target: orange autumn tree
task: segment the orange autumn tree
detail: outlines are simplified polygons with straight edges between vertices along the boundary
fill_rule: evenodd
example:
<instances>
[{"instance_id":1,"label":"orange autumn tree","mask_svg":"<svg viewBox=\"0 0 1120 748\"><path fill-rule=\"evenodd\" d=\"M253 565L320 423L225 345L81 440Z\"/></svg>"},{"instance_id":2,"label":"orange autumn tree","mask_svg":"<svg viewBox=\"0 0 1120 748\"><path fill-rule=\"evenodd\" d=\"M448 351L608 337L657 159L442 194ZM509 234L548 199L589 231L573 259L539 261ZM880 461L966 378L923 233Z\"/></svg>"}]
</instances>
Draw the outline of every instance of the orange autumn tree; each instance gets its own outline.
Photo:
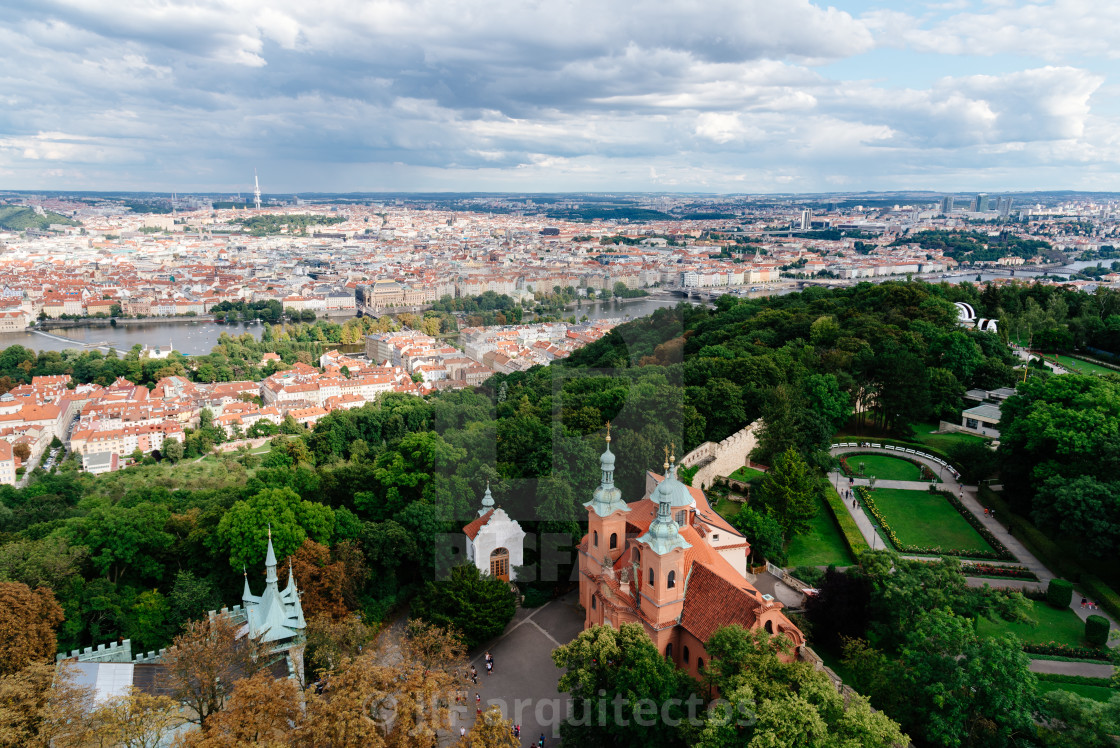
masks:
<instances>
[{"instance_id":1,"label":"orange autumn tree","mask_svg":"<svg viewBox=\"0 0 1120 748\"><path fill-rule=\"evenodd\" d=\"M280 567L290 564L300 593L300 601L306 619L325 615L336 621L347 617L357 605L356 595L364 570L364 563L360 551L350 542L339 543L334 550L308 539Z\"/></svg>"},{"instance_id":2,"label":"orange autumn tree","mask_svg":"<svg viewBox=\"0 0 1120 748\"><path fill-rule=\"evenodd\" d=\"M42 587L32 590L26 584L15 582L0 582L0 674L15 673L33 662L52 660L57 648L55 629L64 619L63 611L55 599L53 591Z\"/></svg>"}]
</instances>

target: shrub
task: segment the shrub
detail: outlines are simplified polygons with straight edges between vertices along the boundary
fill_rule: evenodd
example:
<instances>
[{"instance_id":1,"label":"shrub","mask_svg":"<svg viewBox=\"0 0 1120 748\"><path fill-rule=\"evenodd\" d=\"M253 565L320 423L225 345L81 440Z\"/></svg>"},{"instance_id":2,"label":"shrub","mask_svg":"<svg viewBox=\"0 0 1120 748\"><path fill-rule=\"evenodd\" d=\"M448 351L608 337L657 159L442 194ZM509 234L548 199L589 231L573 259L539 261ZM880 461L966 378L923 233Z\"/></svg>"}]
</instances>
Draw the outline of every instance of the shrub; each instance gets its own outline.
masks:
<instances>
[{"instance_id":1,"label":"shrub","mask_svg":"<svg viewBox=\"0 0 1120 748\"><path fill-rule=\"evenodd\" d=\"M824 493L825 500L835 519L843 537L854 557L858 559L861 553L870 548L844 503L830 483L825 480Z\"/></svg>"},{"instance_id":2,"label":"shrub","mask_svg":"<svg viewBox=\"0 0 1120 748\"><path fill-rule=\"evenodd\" d=\"M1102 616L1094 615L1090 615L1085 622L1085 638L1088 644L1092 646L1104 646L1107 642L1110 628L1108 620Z\"/></svg>"},{"instance_id":3,"label":"shrub","mask_svg":"<svg viewBox=\"0 0 1120 748\"><path fill-rule=\"evenodd\" d=\"M536 608L541 606L548 602L553 598L550 590L529 586L524 589L523 594L522 607L527 608Z\"/></svg>"},{"instance_id":4,"label":"shrub","mask_svg":"<svg viewBox=\"0 0 1120 748\"><path fill-rule=\"evenodd\" d=\"M1060 579L1054 579L1049 582L1047 590L1047 602L1053 607L1059 609L1069 607L1071 603L1073 594L1073 586L1071 582Z\"/></svg>"},{"instance_id":5,"label":"shrub","mask_svg":"<svg viewBox=\"0 0 1120 748\"><path fill-rule=\"evenodd\" d=\"M825 570L812 566L799 566L788 571L792 576L814 587L819 587L825 575Z\"/></svg>"}]
</instances>

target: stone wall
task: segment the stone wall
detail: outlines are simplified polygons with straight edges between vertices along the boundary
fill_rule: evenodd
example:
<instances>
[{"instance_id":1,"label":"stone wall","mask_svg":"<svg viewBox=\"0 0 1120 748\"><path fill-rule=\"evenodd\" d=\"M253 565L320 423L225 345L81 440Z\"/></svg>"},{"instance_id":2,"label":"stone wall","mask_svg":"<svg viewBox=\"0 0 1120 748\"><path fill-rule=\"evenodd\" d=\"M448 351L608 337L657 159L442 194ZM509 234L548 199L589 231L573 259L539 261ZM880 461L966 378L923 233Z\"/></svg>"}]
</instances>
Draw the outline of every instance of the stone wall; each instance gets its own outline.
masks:
<instances>
[{"instance_id":1,"label":"stone wall","mask_svg":"<svg viewBox=\"0 0 1120 748\"><path fill-rule=\"evenodd\" d=\"M759 419L718 443L704 442L681 459L680 465L686 467L700 466L692 480L693 486L703 489L709 488L717 476L729 476L736 470L746 464L750 453L757 445L756 432L762 427L762 421Z\"/></svg>"}]
</instances>

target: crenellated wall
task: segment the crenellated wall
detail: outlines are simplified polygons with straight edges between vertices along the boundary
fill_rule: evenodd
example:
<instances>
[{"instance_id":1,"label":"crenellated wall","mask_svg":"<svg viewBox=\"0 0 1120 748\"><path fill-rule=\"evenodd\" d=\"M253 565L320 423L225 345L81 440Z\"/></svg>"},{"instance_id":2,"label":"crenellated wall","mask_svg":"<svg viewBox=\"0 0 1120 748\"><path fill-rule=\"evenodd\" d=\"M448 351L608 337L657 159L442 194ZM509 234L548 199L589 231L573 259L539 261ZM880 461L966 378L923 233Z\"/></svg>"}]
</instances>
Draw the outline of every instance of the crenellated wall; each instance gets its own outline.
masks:
<instances>
[{"instance_id":1,"label":"crenellated wall","mask_svg":"<svg viewBox=\"0 0 1120 748\"><path fill-rule=\"evenodd\" d=\"M761 418L718 443L706 442L700 445L683 457L679 464L685 467L700 466L692 480L692 485L702 489L709 488L717 476L728 476L747 463L750 452L757 446L756 432L762 427Z\"/></svg>"}]
</instances>

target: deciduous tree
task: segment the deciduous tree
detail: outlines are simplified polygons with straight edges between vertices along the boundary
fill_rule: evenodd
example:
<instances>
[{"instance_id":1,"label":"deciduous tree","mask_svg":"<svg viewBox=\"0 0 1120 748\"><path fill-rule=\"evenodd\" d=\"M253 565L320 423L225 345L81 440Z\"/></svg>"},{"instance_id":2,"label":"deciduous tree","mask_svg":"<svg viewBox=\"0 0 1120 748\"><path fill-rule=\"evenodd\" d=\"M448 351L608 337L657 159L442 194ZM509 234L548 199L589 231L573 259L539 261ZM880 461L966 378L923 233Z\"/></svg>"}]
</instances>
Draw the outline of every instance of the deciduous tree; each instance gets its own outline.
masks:
<instances>
[{"instance_id":1,"label":"deciduous tree","mask_svg":"<svg viewBox=\"0 0 1120 748\"><path fill-rule=\"evenodd\" d=\"M56 652L56 629L63 620L63 612L51 590L46 588L30 589L27 585L16 582L0 582L0 674L13 674L33 662L50 660Z\"/></svg>"}]
</instances>

